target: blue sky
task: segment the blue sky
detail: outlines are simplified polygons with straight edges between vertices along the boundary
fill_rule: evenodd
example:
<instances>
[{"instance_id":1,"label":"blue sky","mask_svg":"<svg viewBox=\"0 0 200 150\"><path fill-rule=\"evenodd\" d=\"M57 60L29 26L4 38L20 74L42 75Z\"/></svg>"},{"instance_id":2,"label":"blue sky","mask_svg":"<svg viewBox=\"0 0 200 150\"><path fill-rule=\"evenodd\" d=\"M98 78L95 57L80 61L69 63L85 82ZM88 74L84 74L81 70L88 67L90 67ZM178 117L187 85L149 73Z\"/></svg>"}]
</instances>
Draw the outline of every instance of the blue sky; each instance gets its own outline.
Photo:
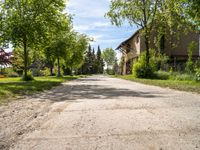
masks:
<instances>
[{"instance_id":1,"label":"blue sky","mask_svg":"<svg viewBox=\"0 0 200 150\"><path fill-rule=\"evenodd\" d=\"M130 27L130 26L126 24L121 27L117 27L111 24L110 20L109 19L104 17L105 13L109 10L110 0L69 0L68 5L68 9L67 7L68 12L74 15L73 19L74 29L80 33L84 33L94 38L95 41L91 43L92 46L96 48L99 44L101 48L102 49L106 49L104 48L110 47L114 49L123 41L129 37L135 32L137 28L135 27Z\"/></svg>"}]
</instances>

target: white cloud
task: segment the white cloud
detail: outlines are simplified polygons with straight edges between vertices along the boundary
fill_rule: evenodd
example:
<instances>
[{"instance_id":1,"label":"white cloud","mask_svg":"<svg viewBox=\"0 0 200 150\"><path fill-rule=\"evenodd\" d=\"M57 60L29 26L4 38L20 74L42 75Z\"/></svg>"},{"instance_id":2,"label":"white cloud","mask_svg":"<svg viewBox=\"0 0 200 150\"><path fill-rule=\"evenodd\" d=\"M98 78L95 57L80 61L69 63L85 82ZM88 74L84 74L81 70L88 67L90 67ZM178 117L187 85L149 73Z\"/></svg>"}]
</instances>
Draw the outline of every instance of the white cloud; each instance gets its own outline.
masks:
<instances>
[{"instance_id":1,"label":"white cloud","mask_svg":"<svg viewBox=\"0 0 200 150\"><path fill-rule=\"evenodd\" d=\"M99 35L97 34L98 35L90 34L89 37L93 38L94 41L93 42L99 41L105 36L100 34Z\"/></svg>"},{"instance_id":2,"label":"white cloud","mask_svg":"<svg viewBox=\"0 0 200 150\"><path fill-rule=\"evenodd\" d=\"M126 39L122 38L118 38L114 39L113 38L109 39L101 39L97 42L106 43L116 43L116 42L120 44L120 43Z\"/></svg>"},{"instance_id":3,"label":"white cloud","mask_svg":"<svg viewBox=\"0 0 200 150\"><path fill-rule=\"evenodd\" d=\"M69 0L69 3L67 11L74 15L74 29L79 32L84 33L88 35L94 39L94 41L90 43L95 46L100 45L103 49L107 47L111 47L115 48L123 41L130 36L135 29L128 26L126 22L124 26L123 26L119 28L116 27L111 25L111 23L109 19L105 19L104 15L109 9L110 0Z\"/></svg>"},{"instance_id":4,"label":"white cloud","mask_svg":"<svg viewBox=\"0 0 200 150\"><path fill-rule=\"evenodd\" d=\"M108 27L112 25L108 22L96 22L92 25L94 25L94 27Z\"/></svg>"},{"instance_id":5,"label":"white cloud","mask_svg":"<svg viewBox=\"0 0 200 150\"><path fill-rule=\"evenodd\" d=\"M74 25L74 29L77 31L83 32L93 30L99 28L104 28L112 26L109 24L111 23L105 22L95 22L91 24L84 24Z\"/></svg>"},{"instance_id":6,"label":"white cloud","mask_svg":"<svg viewBox=\"0 0 200 150\"><path fill-rule=\"evenodd\" d=\"M77 31L78 31L82 32L87 31L91 29L90 26L86 25L74 25L74 29Z\"/></svg>"},{"instance_id":7,"label":"white cloud","mask_svg":"<svg viewBox=\"0 0 200 150\"><path fill-rule=\"evenodd\" d=\"M103 17L106 12L107 12L108 8L106 4L109 2L106 0L83 0L85 1L81 0L70 0L68 6L68 10L72 13L76 14L76 16L84 18L92 18ZM74 9L74 8L78 8L79 9Z\"/></svg>"}]
</instances>

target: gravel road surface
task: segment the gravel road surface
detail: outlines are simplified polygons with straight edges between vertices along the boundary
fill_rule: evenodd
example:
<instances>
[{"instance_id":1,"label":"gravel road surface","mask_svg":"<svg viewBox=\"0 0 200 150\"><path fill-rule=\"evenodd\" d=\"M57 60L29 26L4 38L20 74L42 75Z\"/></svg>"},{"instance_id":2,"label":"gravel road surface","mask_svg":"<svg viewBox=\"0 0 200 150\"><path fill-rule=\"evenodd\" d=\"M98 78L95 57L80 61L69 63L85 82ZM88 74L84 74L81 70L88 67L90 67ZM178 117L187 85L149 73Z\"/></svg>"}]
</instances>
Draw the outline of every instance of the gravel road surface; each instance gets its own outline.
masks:
<instances>
[{"instance_id":1,"label":"gravel road surface","mask_svg":"<svg viewBox=\"0 0 200 150\"><path fill-rule=\"evenodd\" d=\"M5 106L0 106L0 149L23 150L195 150L200 149L200 95L172 90L167 88L163 88L141 84L124 80L98 75L100 76L91 76L87 78L75 80L64 84L49 91L18 101L13 102Z\"/></svg>"}]
</instances>

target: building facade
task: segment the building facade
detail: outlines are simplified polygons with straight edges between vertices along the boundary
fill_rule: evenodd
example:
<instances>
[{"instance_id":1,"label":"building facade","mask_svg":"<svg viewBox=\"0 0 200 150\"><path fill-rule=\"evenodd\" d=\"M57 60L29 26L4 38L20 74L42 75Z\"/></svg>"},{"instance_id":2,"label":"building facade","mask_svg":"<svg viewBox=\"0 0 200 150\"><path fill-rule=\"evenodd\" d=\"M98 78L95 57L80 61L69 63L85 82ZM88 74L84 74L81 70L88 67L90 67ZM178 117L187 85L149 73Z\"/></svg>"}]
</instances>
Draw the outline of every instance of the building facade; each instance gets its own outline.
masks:
<instances>
[{"instance_id":1,"label":"building facade","mask_svg":"<svg viewBox=\"0 0 200 150\"><path fill-rule=\"evenodd\" d=\"M160 38L159 45L159 51L162 53L166 54L170 59L169 58L169 63L174 65L175 66L179 63L184 63L187 61L188 55L187 51L188 49L189 44L193 41L197 42L197 46L196 48L193 52L193 58L194 60L200 57L200 39L199 32L190 32L188 33L189 34L181 33L178 38L176 37L171 38L171 40L167 40L167 39L164 35ZM123 66L121 72L123 75L132 73L132 65L138 58L141 53L146 49L144 36L142 34L142 30L140 29L135 32L131 37L121 43L117 48L122 54L123 60ZM155 38L155 33L152 33L150 37L150 48L156 49L157 51L158 47L154 42Z\"/></svg>"}]
</instances>

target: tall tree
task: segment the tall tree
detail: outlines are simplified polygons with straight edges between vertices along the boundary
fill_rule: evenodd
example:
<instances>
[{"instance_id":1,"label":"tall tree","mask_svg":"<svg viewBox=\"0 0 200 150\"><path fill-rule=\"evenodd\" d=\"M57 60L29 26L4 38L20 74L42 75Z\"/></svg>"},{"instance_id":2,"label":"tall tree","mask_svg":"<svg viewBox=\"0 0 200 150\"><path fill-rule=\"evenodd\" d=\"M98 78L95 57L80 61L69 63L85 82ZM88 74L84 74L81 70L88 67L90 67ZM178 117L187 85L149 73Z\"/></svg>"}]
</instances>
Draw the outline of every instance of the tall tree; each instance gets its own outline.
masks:
<instances>
[{"instance_id":1,"label":"tall tree","mask_svg":"<svg viewBox=\"0 0 200 150\"><path fill-rule=\"evenodd\" d=\"M69 50L70 52L70 47L73 42L72 22L71 18L72 17L65 14L59 14L59 20L57 20L56 24L54 24L58 26L51 26L50 31L49 30L47 36L45 36L46 42L42 43L42 46L46 46L47 50L49 50L48 55L51 55L52 61L56 59L58 70L57 76L61 76L61 63L68 53ZM52 64L50 65L53 65L53 62L51 62Z\"/></svg>"},{"instance_id":2,"label":"tall tree","mask_svg":"<svg viewBox=\"0 0 200 150\"><path fill-rule=\"evenodd\" d=\"M100 46L98 46L97 55L97 72L98 74L101 73L99 74L103 73L104 68L104 64L101 52Z\"/></svg>"},{"instance_id":3,"label":"tall tree","mask_svg":"<svg viewBox=\"0 0 200 150\"><path fill-rule=\"evenodd\" d=\"M127 20L132 27L132 25L136 25L139 27L143 29L144 36L145 40L146 50L146 62L148 67L150 56L149 52L150 46L149 48L150 38L150 34L154 25L157 11L158 11L158 4L163 0L112 0L111 3L110 9L107 15L111 20L111 22L117 26L120 26Z\"/></svg>"},{"instance_id":4,"label":"tall tree","mask_svg":"<svg viewBox=\"0 0 200 150\"><path fill-rule=\"evenodd\" d=\"M61 37L56 40L54 44L53 42L53 47L55 56L57 61L58 72L57 76L60 77L61 75L61 60L64 59L67 54L67 50L69 46L68 44L69 38L68 36L63 36L65 37Z\"/></svg>"},{"instance_id":5,"label":"tall tree","mask_svg":"<svg viewBox=\"0 0 200 150\"><path fill-rule=\"evenodd\" d=\"M186 6L181 8L184 9L186 14L187 15L188 15L189 20L199 28L200 28L200 1L198 0L181 0L183 1L178 0L183 3L184 3L184 6Z\"/></svg>"},{"instance_id":6,"label":"tall tree","mask_svg":"<svg viewBox=\"0 0 200 150\"><path fill-rule=\"evenodd\" d=\"M174 36L178 37L180 32L191 30L190 26L192 26L196 23L198 26L199 18L199 0L112 0L109 12L105 15L111 19L111 22L117 26L121 26L124 22L128 21L131 26L136 25L142 29L142 32L145 39L146 51L146 62L147 66L149 65L150 53L149 55L150 43L150 36L154 28L155 28L154 32L158 32L159 37L157 39L158 42L165 33L170 33L170 37Z\"/></svg>"},{"instance_id":7,"label":"tall tree","mask_svg":"<svg viewBox=\"0 0 200 150\"><path fill-rule=\"evenodd\" d=\"M53 76L53 71L54 65L56 58L55 54L54 56L54 51L52 47L49 46L44 49L44 53L46 60L46 67L48 67L50 71L50 76Z\"/></svg>"},{"instance_id":8,"label":"tall tree","mask_svg":"<svg viewBox=\"0 0 200 150\"><path fill-rule=\"evenodd\" d=\"M115 61L116 55L115 51L111 48L107 48L103 51L103 55L102 55L105 62L106 62L107 68L107 69L112 66L113 66Z\"/></svg>"},{"instance_id":9,"label":"tall tree","mask_svg":"<svg viewBox=\"0 0 200 150\"><path fill-rule=\"evenodd\" d=\"M115 58L115 61L113 67L113 72L114 74L118 74L119 72L119 66L117 58Z\"/></svg>"},{"instance_id":10,"label":"tall tree","mask_svg":"<svg viewBox=\"0 0 200 150\"><path fill-rule=\"evenodd\" d=\"M92 74L96 74L97 72L97 65L96 61L97 63L96 57L95 50L94 47L92 51L91 62L92 67L91 72Z\"/></svg>"},{"instance_id":11,"label":"tall tree","mask_svg":"<svg viewBox=\"0 0 200 150\"><path fill-rule=\"evenodd\" d=\"M180 35L186 34L189 32L193 32L198 30L198 27L194 20L189 14L189 9L192 13L191 5L193 0L164 0L166 1L161 1L159 7L158 5L158 10L156 16L155 23L155 27L154 32L158 33L157 34L157 36L155 40L158 48L160 44L160 42L163 38L164 36L164 39L168 40L172 47L176 47L179 41Z\"/></svg>"},{"instance_id":12,"label":"tall tree","mask_svg":"<svg viewBox=\"0 0 200 150\"><path fill-rule=\"evenodd\" d=\"M64 60L65 60L65 67L66 67L70 68L71 72L72 73L74 69L76 70L80 68L82 65L84 61L84 55L87 49L88 44L88 40L89 40L86 35L80 34L76 34L78 33L74 34L74 36L70 46L70 49Z\"/></svg>"},{"instance_id":13,"label":"tall tree","mask_svg":"<svg viewBox=\"0 0 200 150\"><path fill-rule=\"evenodd\" d=\"M24 74L23 73L24 68L23 61L23 49L19 47L18 47L14 49L12 53L13 56L11 60L12 66L14 71L18 73L20 75Z\"/></svg>"},{"instance_id":14,"label":"tall tree","mask_svg":"<svg viewBox=\"0 0 200 150\"><path fill-rule=\"evenodd\" d=\"M90 44L88 47L88 48L87 52L86 52L84 64L83 63L82 70L83 74L91 74L92 70L92 58L91 60L92 56L92 49Z\"/></svg>"},{"instance_id":15,"label":"tall tree","mask_svg":"<svg viewBox=\"0 0 200 150\"><path fill-rule=\"evenodd\" d=\"M46 35L49 29L50 30L49 26L52 26L53 22L56 26L56 22L60 19L58 17L59 15L65 7L65 1L63 0L53 0L55 1L49 0L7 0L1 3L4 3L2 4L1 4L1 9L3 13L2 18L3 24L3 28L2 30L5 37L4 41L10 41L13 45L15 47L23 47L24 63L24 76L25 81L27 78L28 62L28 58L29 52L28 48L32 48L34 44L38 43L41 39L42 41Z\"/></svg>"}]
</instances>

